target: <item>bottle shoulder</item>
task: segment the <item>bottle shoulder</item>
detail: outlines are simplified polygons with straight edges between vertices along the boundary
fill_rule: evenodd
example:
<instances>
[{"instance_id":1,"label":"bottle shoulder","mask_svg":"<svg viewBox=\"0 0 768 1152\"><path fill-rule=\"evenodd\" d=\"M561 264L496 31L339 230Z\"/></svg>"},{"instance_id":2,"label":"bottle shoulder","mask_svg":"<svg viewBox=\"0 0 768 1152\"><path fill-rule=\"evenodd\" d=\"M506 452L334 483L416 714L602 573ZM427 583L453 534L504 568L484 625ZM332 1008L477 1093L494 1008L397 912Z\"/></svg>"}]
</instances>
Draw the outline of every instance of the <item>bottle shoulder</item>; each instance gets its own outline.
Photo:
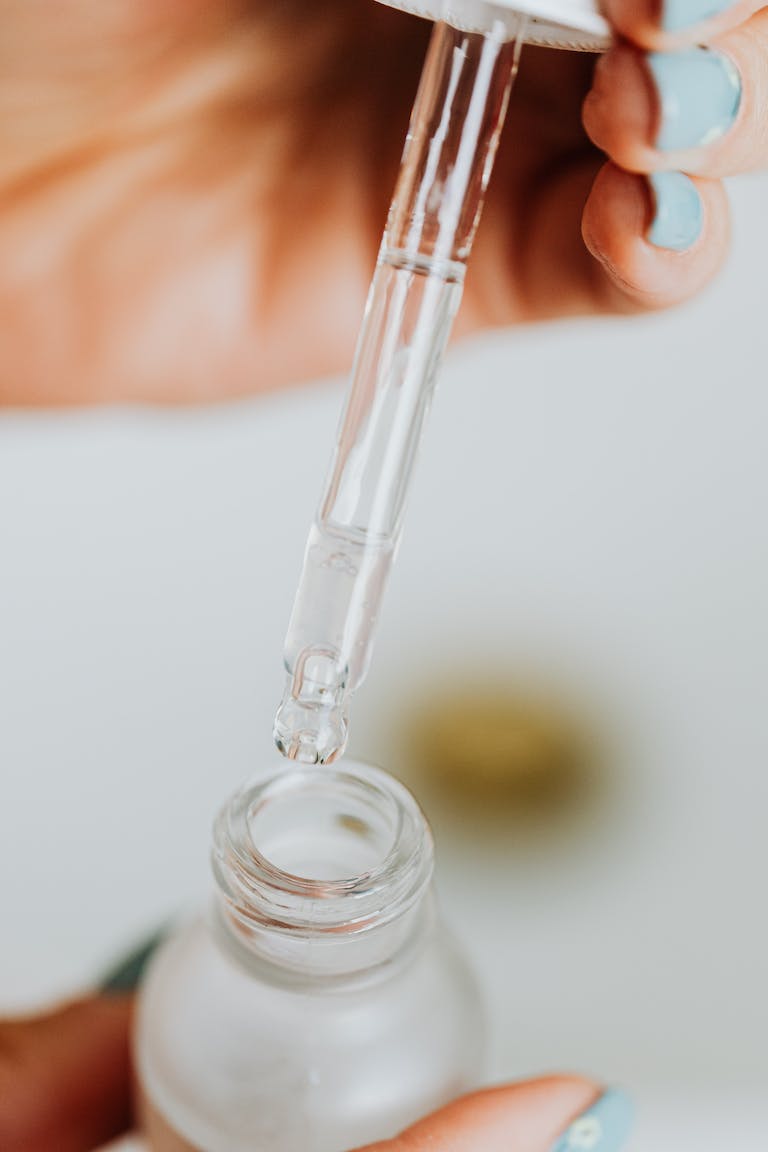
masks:
<instances>
[{"instance_id":1,"label":"bottle shoulder","mask_svg":"<svg viewBox=\"0 0 768 1152\"><path fill-rule=\"evenodd\" d=\"M252 997L278 999L283 997L344 999L375 995L390 996L398 984L425 980L473 984L473 978L462 949L454 936L434 914L426 918L398 954L367 970L334 976L326 973L290 972L250 952L235 938L223 931L214 912L186 922L162 944L150 963L142 988L142 999L160 998L170 1005L182 998L194 999L200 990L206 990L205 1001L223 1010L231 998L240 1006Z\"/></svg>"},{"instance_id":2,"label":"bottle shoulder","mask_svg":"<svg viewBox=\"0 0 768 1152\"><path fill-rule=\"evenodd\" d=\"M458 950L439 927L408 962L385 979L333 981L288 986L265 982L233 961L220 947L204 920L186 926L167 942L151 966L140 998L135 1041L137 1070L143 1094L177 1131L186 1133L196 1147L206 1148L205 1132L260 1133L264 1116L279 1114L287 1126L280 1138L263 1132L264 1145L281 1152L283 1137L287 1148L315 1152L313 1132L339 1131L338 1148L367 1143L392 1120L392 1131L477 1083L482 1047L482 1019L473 983ZM343 1127L373 1084L380 1099L373 1101L363 1131ZM210 1145L217 1148L240 1147L234 1143Z\"/></svg>"}]
</instances>

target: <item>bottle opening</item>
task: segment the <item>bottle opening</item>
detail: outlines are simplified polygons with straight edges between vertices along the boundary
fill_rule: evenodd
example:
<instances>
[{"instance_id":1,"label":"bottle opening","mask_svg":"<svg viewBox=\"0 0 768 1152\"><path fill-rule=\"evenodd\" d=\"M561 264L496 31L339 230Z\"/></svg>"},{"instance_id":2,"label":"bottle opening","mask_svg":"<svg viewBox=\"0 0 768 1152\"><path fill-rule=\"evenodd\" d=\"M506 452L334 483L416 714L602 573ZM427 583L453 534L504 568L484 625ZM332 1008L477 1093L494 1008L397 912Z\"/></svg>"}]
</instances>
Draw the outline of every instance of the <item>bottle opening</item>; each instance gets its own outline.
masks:
<instances>
[{"instance_id":1,"label":"bottle opening","mask_svg":"<svg viewBox=\"0 0 768 1152\"><path fill-rule=\"evenodd\" d=\"M276 870L304 882L353 882L382 870L395 847L400 825L398 806L393 796L347 774L336 773L331 781L325 771L316 771L292 772L273 781L251 805L248 814L248 832L255 855L259 855Z\"/></svg>"},{"instance_id":2,"label":"bottle opening","mask_svg":"<svg viewBox=\"0 0 768 1152\"><path fill-rule=\"evenodd\" d=\"M422 812L406 788L386 773L362 764L346 761L337 766L313 767L283 763L237 793L221 812L214 827L213 868L228 920L236 926L240 935L254 938L265 933L315 940L363 933L397 920L419 900L430 881L433 864L433 841Z\"/></svg>"}]
</instances>

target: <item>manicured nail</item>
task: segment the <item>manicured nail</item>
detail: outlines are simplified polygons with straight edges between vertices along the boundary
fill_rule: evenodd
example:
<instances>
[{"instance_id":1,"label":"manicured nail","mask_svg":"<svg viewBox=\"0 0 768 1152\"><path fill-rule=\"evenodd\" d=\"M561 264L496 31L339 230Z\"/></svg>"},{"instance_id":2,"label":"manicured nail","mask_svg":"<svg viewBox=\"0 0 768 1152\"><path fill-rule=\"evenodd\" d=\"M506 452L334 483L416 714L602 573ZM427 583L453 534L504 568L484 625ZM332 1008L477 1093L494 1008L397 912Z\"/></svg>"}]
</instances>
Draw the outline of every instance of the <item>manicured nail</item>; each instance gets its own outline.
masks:
<instances>
[{"instance_id":1,"label":"manicured nail","mask_svg":"<svg viewBox=\"0 0 768 1152\"><path fill-rule=\"evenodd\" d=\"M147 964L158 947L166 937L168 929L164 928L153 934L142 943L121 959L98 981L98 991L106 995L118 995L132 992L138 987Z\"/></svg>"},{"instance_id":2,"label":"manicured nail","mask_svg":"<svg viewBox=\"0 0 768 1152\"><path fill-rule=\"evenodd\" d=\"M706 22L732 6L733 0L663 0L661 16L661 28L667 32L675 32L690 28Z\"/></svg>"},{"instance_id":3,"label":"manicured nail","mask_svg":"<svg viewBox=\"0 0 768 1152\"><path fill-rule=\"evenodd\" d=\"M691 248L700 237L703 227L703 205L697 188L690 178L679 172L661 172L648 176L655 207L654 217L647 235L648 241L656 247L680 252Z\"/></svg>"},{"instance_id":4,"label":"manicured nail","mask_svg":"<svg viewBox=\"0 0 768 1152\"><path fill-rule=\"evenodd\" d=\"M629 1137L633 1121L633 1109L629 1097L620 1090L612 1089L603 1094L587 1111L574 1121L555 1145L551 1152L621 1152Z\"/></svg>"},{"instance_id":5,"label":"manicured nail","mask_svg":"<svg viewBox=\"0 0 768 1152\"><path fill-rule=\"evenodd\" d=\"M679 52L649 54L647 60L659 97L661 114L656 147L663 151L684 150L706 146L725 135L734 124L741 104L742 88L739 72L732 60L721 53L705 48L695 48Z\"/></svg>"}]
</instances>

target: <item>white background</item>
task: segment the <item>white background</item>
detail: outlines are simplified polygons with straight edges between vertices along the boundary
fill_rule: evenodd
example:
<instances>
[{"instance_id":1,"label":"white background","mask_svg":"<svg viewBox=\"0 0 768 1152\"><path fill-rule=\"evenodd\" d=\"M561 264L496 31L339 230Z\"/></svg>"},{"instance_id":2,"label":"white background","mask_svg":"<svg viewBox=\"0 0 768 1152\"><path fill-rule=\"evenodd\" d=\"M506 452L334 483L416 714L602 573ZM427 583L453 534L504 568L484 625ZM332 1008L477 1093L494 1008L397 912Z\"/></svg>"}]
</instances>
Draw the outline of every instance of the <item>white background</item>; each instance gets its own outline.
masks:
<instances>
[{"instance_id":1,"label":"white background","mask_svg":"<svg viewBox=\"0 0 768 1152\"><path fill-rule=\"evenodd\" d=\"M565 699L576 700L611 748L603 791L593 809L551 827L469 819L446 795L419 792L436 827L443 906L474 956L492 1013L492 1074L507 1077L567 1066L636 1087L657 1119L647 1147L765 1149L768 1129L768 842L765 816L768 805L768 522L768 363L766 179L736 186L736 254L714 290L679 314L636 321L603 321L495 335L456 348L443 374L370 676L353 710L353 752L401 771L404 719L429 691L479 683L485 673L511 684L545 680ZM340 404L340 385L323 383L274 398L203 411L6 415L0 417L0 863L1 891L0 1008L30 1007L85 986L142 934L206 896L208 831L213 810L253 767L270 755L271 720L281 689L281 648L307 528L319 491Z\"/></svg>"}]
</instances>

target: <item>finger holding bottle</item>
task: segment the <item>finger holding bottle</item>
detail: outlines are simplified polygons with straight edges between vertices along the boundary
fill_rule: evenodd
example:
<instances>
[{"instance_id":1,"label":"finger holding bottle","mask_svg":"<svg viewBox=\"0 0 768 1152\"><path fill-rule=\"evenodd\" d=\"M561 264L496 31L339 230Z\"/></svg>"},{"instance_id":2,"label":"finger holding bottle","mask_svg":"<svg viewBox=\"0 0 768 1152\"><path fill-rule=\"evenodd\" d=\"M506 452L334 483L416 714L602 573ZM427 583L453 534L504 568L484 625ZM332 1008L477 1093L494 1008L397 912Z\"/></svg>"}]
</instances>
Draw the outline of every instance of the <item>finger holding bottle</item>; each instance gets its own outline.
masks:
<instances>
[{"instance_id":1,"label":"finger holding bottle","mask_svg":"<svg viewBox=\"0 0 768 1152\"><path fill-rule=\"evenodd\" d=\"M106 1140L125 1131L131 1120L131 1084L129 1038L133 999L125 994L106 996L90 996L35 1017L0 1020L0 1148L6 1152L91 1152Z\"/></svg>"},{"instance_id":2,"label":"finger holding bottle","mask_svg":"<svg viewBox=\"0 0 768 1152\"><path fill-rule=\"evenodd\" d=\"M621 1152L626 1146L632 1123L632 1109L628 1097L619 1090L601 1090L587 1080L558 1076L479 1092L456 1101L413 1126L396 1139L371 1146L360 1152L423 1152L439 1148L441 1152L503 1152L574 1152Z\"/></svg>"}]
</instances>

